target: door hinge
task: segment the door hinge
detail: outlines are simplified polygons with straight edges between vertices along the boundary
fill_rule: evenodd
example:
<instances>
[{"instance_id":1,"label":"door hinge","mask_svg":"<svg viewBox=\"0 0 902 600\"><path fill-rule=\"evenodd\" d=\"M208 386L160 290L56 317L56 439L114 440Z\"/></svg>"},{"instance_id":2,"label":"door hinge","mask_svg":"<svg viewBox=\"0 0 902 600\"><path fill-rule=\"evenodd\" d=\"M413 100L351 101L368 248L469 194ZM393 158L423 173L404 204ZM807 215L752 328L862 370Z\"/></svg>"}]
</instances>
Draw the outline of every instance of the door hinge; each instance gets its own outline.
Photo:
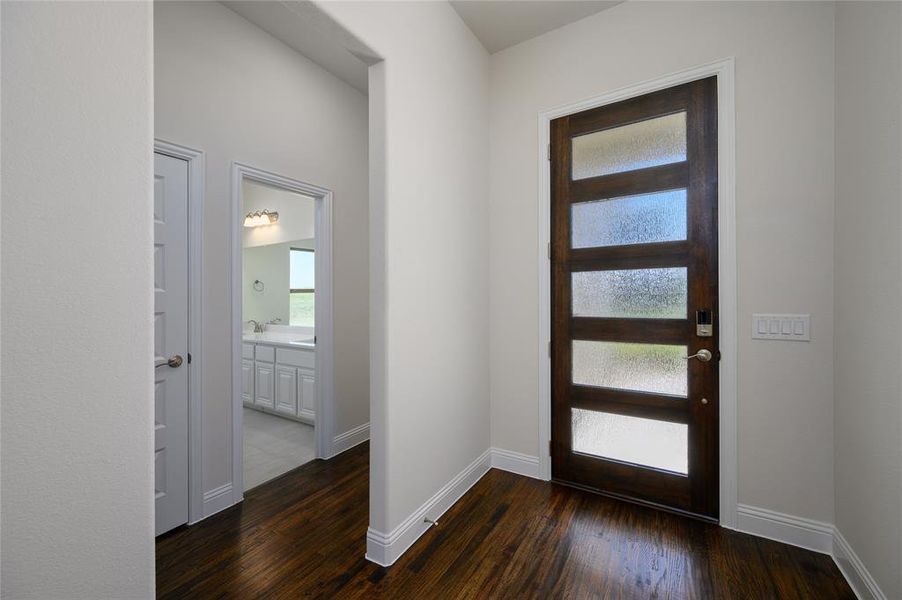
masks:
<instances>
[{"instance_id":1,"label":"door hinge","mask_svg":"<svg viewBox=\"0 0 902 600\"><path fill-rule=\"evenodd\" d=\"M549 241L547 244L547 257L550 261L551 257L551 244Z\"/></svg>"},{"instance_id":2,"label":"door hinge","mask_svg":"<svg viewBox=\"0 0 902 600\"><path fill-rule=\"evenodd\" d=\"M552 440L549 440L548 447L548 455L551 456L552 454L552 449L553 445L552 444Z\"/></svg>"},{"instance_id":3,"label":"door hinge","mask_svg":"<svg viewBox=\"0 0 902 600\"><path fill-rule=\"evenodd\" d=\"M552 343L550 340L548 343L548 354L549 358L551 358L552 352Z\"/></svg>"},{"instance_id":4,"label":"door hinge","mask_svg":"<svg viewBox=\"0 0 902 600\"><path fill-rule=\"evenodd\" d=\"M547 160L550 161L551 161L551 146L550 142L547 146Z\"/></svg>"}]
</instances>

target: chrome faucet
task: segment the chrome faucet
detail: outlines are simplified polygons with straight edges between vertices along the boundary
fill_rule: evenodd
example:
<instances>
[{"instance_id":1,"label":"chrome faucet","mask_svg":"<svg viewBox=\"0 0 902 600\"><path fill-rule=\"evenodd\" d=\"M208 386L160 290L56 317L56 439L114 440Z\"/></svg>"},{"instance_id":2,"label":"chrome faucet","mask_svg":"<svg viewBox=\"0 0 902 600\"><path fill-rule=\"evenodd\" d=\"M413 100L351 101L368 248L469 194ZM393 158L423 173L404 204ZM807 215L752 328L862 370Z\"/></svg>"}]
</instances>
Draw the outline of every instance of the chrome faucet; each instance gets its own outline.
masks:
<instances>
[{"instance_id":1,"label":"chrome faucet","mask_svg":"<svg viewBox=\"0 0 902 600\"><path fill-rule=\"evenodd\" d=\"M254 333L263 333L264 331L264 325L255 320L252 319L247 321L248 322L246 323L253 324L254 328Z\"/></svg>"}]
</instances>

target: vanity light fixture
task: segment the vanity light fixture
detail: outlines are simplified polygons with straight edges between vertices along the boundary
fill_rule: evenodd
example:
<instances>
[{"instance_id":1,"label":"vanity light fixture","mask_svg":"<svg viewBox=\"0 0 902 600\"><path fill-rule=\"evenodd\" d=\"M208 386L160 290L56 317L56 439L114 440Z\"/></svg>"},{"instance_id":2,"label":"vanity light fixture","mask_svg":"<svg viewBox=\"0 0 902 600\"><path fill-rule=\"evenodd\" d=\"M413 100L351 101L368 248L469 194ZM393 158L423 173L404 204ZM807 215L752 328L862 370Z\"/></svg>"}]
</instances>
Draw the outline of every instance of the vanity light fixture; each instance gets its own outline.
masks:
<instances>
[{"instance_id":1,"label":"vanity light fixture","mask_svg":"<svg viewBox=\"0 0 902 600\"><path fill-rule=\"evenodd\" d=\"M279 213L274 211L272 212L265 210L247 213L244 220L244 227L253 227L270 225L276 223L279 218Z\"/></svg>"}]
</instances>

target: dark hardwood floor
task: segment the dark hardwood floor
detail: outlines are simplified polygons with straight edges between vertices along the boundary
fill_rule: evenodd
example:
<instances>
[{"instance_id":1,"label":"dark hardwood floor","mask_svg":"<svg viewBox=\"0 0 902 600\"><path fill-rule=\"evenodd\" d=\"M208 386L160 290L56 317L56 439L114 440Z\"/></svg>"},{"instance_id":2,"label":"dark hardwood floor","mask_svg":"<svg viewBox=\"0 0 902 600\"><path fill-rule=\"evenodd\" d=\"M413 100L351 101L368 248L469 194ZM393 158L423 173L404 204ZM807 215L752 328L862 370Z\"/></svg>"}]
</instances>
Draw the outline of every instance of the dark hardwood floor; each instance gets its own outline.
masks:
<instances>
[{"instance_id":1,"label":"dark hardwood floor","mask_svg":"<svg viewBox=\"0 0 902 600\"><path fill-rule=\"evenodd\" d=\"M157 539L157 589L159 598L569 598L831 599L855 597L830 557L581 491L492 470L391 568L381 568L364 559L368 506L368 445L361 445L330 461L314 461L249 492L241 504L191 527L183 527Z\"/></svg>"}]
</instances>

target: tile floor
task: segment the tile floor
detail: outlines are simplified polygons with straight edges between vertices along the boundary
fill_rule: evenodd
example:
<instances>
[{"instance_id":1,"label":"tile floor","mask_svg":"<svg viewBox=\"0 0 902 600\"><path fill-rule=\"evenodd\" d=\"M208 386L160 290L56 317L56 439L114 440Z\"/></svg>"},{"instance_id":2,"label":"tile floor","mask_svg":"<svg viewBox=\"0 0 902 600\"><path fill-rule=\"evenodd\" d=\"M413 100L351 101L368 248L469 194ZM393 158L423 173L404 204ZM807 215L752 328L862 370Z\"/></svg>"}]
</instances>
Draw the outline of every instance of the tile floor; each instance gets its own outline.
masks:
<instances>
[{"instance_id":1,"label":"tile floor","mask_svg":"<svg viewBox=\"0 0 902 600\"><path fill-rule=\"evenodd\" d=\"M244 428L244 486L246 491L314 459L315 455L315 445L314 430L312 426L247 408L243 408Z\"/></svg>"}]
</instances>

